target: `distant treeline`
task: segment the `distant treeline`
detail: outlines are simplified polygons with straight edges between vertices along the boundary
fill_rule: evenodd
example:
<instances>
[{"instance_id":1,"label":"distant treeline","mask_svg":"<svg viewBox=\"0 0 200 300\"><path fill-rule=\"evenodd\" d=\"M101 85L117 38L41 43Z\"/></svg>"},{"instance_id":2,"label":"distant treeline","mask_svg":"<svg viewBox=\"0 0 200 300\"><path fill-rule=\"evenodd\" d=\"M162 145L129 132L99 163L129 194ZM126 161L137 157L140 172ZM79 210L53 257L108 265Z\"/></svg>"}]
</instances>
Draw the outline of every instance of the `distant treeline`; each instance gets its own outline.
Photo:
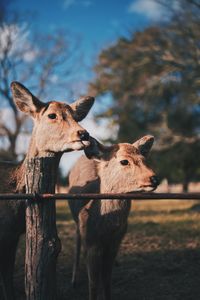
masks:
<instances>
[{"instance_id":1,"label":"distant treeline","mask_svg":"<svg viewBox=\"0 0 200 300\"><path fill-rule=\"evenodd\" d=\"M151 157L159 172L161 177L167 177L170 182L182 182L187 191L188 181L200 180L200 60L200 1L178 0L177 4L178 10L170 11L171 18L163 24L159 24L149 27L144 30L119 39L115 44L102 51L99 56L98 62L94 68L97 77L90 85L90 91L103 100L103 95L109 96L111 100L97 117L106 118L111 126L118 126L118 131L116 139L111 137L110 141L126 141L130 142L147 133L155 134L156 140L155 152ZM158 1L168 10L172 10L173 5L168 1Z\"/></svg>"}]
</instances>

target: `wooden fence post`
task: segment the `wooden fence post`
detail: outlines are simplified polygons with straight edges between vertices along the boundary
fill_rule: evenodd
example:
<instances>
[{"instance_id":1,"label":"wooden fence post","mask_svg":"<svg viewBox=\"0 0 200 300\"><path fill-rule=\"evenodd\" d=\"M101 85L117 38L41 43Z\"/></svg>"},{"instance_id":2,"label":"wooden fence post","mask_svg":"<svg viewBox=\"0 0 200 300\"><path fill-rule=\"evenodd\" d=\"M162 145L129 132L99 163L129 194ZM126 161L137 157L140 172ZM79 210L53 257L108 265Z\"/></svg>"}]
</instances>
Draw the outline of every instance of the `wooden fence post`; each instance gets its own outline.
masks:
<instances>
[{"instance_id":1,"label":"wooden fence post","mask_svg":"<svg viewBox=\"0 0 200 300\"><path fill-rule=\"evenodd\" d=\"M26 300L56 300L56 265L57 257L60 251L61 247L60 241L57 235L56 220L55 200L44 200L38 199L37 194L35 200L27 200L26 209L26 247L25 270L25 282ZM55 191L56 176L59 160L54 157L47 157L43 158L34 158L27 160L26 173L26 193L54 193Z\"/></svg>"}]
</instances>

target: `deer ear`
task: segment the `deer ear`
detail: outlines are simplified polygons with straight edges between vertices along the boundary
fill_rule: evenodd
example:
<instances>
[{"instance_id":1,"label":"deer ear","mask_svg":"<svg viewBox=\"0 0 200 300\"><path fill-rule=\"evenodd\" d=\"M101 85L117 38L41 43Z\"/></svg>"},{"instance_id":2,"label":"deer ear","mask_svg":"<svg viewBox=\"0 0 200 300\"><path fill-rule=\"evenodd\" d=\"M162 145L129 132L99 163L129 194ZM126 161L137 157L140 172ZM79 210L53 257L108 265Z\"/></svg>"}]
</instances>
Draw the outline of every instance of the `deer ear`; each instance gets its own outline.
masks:
<instances>
[{"instance_id":1,"label":"deer ear","mask_svg":"<svg viewBox=\"0 0 200 300\"><path fill-rule=\"evenodd\" d=\"M142 155L146 157L148 154L150 150L153 145L154 141L154 137L150 135L146 135L148 136L145 136L140 139L134 143L132 145L139 150Z\"/></svg>"},{"instance_id":2,"label":"deer ear","mask_svg":"<svg viewBox=\"0 0 200 300\"><path fill-rule=\"evenodd\" d=\"M75 102L70 105L73 110L74 114L74 118L77 122L81 121L86 117L94 102L94 97L88 96L84 97L79 98L76 102Z\"/></svg>"},{"instance_id":3,"label":"deer ear","mask_svg":"<svg viewBox=\"0 0 200 300\"><path fill-rule=\"evenodd\" d=\"M86 148L84 150L85 154L88 159L95 159L97 161L103 160L107 160L109 156L110 151L110 147L107 147L103 145L95 139L94 138L90 136L90 145Z\"/></svg>"},{"instance_id":4,"label":"deer ear","mask_svg":"<svg viewBox=\"0 0 200 300\"><path fill-rule=\"evenodd\" d=\"M32 115L34 118L35 114L35 113L39 112L42 108L46 106L46 104L37 99L29 90L20 83L18 82L12 82L11 84L11 88L13 96L14 101L16 105L19 109L20 110L25 113L28 114Z\"/></svg>"}]
</instances>

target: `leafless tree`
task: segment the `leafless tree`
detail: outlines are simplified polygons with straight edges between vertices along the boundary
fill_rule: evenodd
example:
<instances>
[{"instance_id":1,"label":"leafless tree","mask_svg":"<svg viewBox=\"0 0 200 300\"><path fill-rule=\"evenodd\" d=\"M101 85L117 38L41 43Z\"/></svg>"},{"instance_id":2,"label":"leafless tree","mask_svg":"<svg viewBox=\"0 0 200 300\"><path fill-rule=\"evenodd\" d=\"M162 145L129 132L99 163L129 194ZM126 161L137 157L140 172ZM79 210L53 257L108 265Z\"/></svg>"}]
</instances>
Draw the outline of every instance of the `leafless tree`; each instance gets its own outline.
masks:
<instances>
[{"instance_id":1,"label":"leafless tree","mask_svg":"<svg viewBox=\"0 0 200 300\"><path fill-rule=\"evenodd\" d=\"M18 138L20 133L26 134L28 129L26 122L26 118L17 111L14 105L10 90L10 83L14 80L21 82L30 87L38 97L45 97L48 93L48 97L58 97L61 93L66 97L70 97L70 84L76 71L77 61L81 65L82 62L79 53L79 39L75 38L66 31L57 30L53 33L48 35L35 34L31 33L27 25L20 24L16 22L12 23L2 22L0 24L0 106L1 110L0 129L0 140L4 145L4 151L6 142L8 146L6 153L7 158L16 159L17 157L16 147ZM9 108L12 112L14 123L13 127L9 125L9 120L5 121L5 108Z\"/></svg>"}]
</instances>

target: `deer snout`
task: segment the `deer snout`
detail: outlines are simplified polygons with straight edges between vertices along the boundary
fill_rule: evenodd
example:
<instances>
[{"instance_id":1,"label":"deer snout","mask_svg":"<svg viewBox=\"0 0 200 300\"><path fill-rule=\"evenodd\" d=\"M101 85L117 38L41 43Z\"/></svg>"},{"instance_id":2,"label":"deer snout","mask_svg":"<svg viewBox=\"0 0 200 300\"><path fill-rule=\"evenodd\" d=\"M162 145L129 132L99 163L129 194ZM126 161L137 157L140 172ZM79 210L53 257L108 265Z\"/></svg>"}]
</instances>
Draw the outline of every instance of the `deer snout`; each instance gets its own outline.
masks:
<instances>
[{"instance_id":1,"label":"deer snout","mask_svg":"<svg viewBox=\"0 0 200 300\"><path fill-rule=\"evenodd\" d=\"M90 137L89 133L85 130L79 130L78 133L79 136L81 141L89 141L89 137Z\"/></svg>"},{"instance_id":2,"label":"deer snout","mask_svg":"<svg viewBox=\"0 0 200 300\"><path fill-rule=\"evenodd\" d=\"M159 178L155 175L153 176L151 176L150 179L151 183L153 187L157 187L158 186L160 182Z\"/></svg>"}]
</instances>

